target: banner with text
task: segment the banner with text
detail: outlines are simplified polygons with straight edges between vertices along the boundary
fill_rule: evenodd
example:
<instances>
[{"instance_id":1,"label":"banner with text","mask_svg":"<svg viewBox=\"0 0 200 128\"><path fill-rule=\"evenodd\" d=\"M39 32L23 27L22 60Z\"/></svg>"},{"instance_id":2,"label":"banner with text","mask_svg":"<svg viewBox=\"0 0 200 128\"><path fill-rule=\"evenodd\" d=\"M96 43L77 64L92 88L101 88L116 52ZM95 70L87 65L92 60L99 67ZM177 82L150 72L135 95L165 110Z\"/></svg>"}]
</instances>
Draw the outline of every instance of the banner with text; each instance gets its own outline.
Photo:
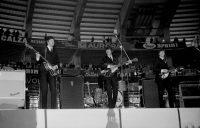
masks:
<instances>
[{"instance_id":1,"label":"banner with text","mask_svg":"<svg viewBox=\"0 0 200 128\"><path fill-rule=\"evenodd\" d=\"M55 46L59 48L77 48L77 43L74 41L60 40L55 40ZM30 44L34 46L45 46L45 40L43 39L32 38Z\"/></svg>"},{"instance_id":2,"label":"banner with text","mask_svg":"<svg viewBox=\"0 0 200 128\"><path fill-rule=\"evenodd\" d=\"M0 31L0 42L3 43L8 43L19 44L23 44L27 43L32 45L35 46L45 46L45 40L43 39L33 38L29 39L28 40L27 35L24 31L24 30L13 29L7 28L1 28ZM77 48L77 41L60 40L55 40L55 43L56 47L63 48Z\"/></svg>"},{"instance_id":3,"label":"banner with text","mask_svg":"<svg viewBox=\"0 0 200 128\"><path fill-rule=\"evenodd\" d=\"M184 48L187 46L185 44L181 43L136 43L135 46L136 49L173 49Z\"/></svg>"},{"instance_id":4,"label":"banner with text","mask_svg":"<svg viewBox=\"0 0 200 128\"><path fill-rule=\"evenodd\" d=\"M78 44L78 48L83 49L104 49L109 46L113 48L114 49L119 48L119 44L118 43L106 42L80 42L79 40Z\"/></svg>"},{"instance_id":5,"label":"banner with text","mask_svg":"<svg viewBox=\"0 0 200 128\"><path fill-rule=\"evenodd\" d=\"M123 47L128 50L145 49L172 49L183 48L187 47L183 44L184 45L177 43L156 43L158 44L150 43L137 43L135 44L127 42L123 42ZM112 47L114 49L118 49L120 45L119 43L111 43L95 42L78 42L78 48L83 49L104 49L108 46Z\"/></svg>"}]
</instances>

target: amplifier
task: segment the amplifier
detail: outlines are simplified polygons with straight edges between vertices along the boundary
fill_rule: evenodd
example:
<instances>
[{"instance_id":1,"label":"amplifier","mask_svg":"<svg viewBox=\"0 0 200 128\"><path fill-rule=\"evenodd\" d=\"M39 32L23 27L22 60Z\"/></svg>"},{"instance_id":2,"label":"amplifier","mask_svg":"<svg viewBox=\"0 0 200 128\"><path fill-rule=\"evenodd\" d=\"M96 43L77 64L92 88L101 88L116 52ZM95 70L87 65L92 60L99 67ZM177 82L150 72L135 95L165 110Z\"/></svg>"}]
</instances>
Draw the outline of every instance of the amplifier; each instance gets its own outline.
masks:
<instances>
[{"instance_id":1,"label":"amplifier","mask_svg":"<svg viewBox=\"0 0 200 128\"><path fill-rule=\"evenodd\" d=\"M80 70L79 69L75 69L63 68L62 75L65 76L76 76L80 75Z\"/></svg>"},{"instance_id":2,"label":"amplifier","mask_svg":"<svg viewBox=\"0 0 200 128\"><path fill-rule=\"evenodd\" d=\"M160 107L159 98L157 86L157 84L156 84L154 79L143 79L142 82L143 95L144 107L149 108L158 108Z\"/></svg>"},{"instance_id":3,"label":"amplifier","mask_svg":"<svg viewBox=\"0 0 200 128\"><path fill-rule=\"evenodd\" d=\"M0 71L0 109L6 109L15 108L24 107L25 103L25 70L19 70L15 71Z\"/></svg>"},{"instance_id":4,"label":"amplifier","mask_svg":"<svg viewBox=\"0 0 200 128\"><path fill-rule=\"evenodd\" d=\"M72 109L77 108L82 108L84 107L84 103L83 99L84 97L83 93L84 83L84 78L82 76L79 76L75 77L61 77L60 90L60 98L61 106L62 110L64 107L64 109L68 108Z\"/></svg>"}]
</instances>

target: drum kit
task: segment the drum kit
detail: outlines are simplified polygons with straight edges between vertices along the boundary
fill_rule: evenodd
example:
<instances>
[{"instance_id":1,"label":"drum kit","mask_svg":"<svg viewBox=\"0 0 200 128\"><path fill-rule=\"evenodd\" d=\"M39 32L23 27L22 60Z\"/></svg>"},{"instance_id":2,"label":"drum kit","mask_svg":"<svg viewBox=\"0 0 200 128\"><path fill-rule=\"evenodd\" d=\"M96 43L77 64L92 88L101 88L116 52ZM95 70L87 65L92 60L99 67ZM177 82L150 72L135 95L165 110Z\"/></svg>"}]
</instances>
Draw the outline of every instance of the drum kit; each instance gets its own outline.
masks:
<instances>
[{"instance_id":1,"label":"drum kit","mask_svg":"<svg viewBox=\"0 0 200 128\"><path fill-rule=\"evenodd\" d=\"M88 90L89 94L90 95L87 95L84 99L85 106L86 108L101 107L106 107L108 102L107 95L106 91L104 91L100 88L96 88L93 96L92 97L89 91L91 90Z\"/></svg>"},{"instance_id":2,"label":"drum kit","mask_svg":"<svg viewBox=\"0 0 200 128\"><path fill-rule=\"evenodd\" d=\"M126 85L125 81L121 80L119 81L118 82L118 97L117 98L116 107L125 107L123 106L124 104L123 92L126 91Z\"/></svg>"},{"instance_id":3,"label":"drum kit","mask_svg":"<svg viewBox=\"0 0 200 128\"><path fill-rule=\"evenodd\" d=\"M88 93L89 94L85 96L84 101L85 107L93 107L94 105L94 101L93 96L92 98L90 91L91 93L90 89L90 85L89 87L90 83L88 82L86 82L85 85L87 85Z\"/></svg>"},{"instance_id":4,"label":"drum kit","mask_svg":"<svg viewBox=\"0 0 200 128\"><path fill-rule=\"evenodd\" d=\"M86 109L87 108L97 107L101 107L105 108L104 107L106 108L108 105L108 99L107 92L102 89L103 88L98 88L98 87L95 89L94 94L95 95L91 96L90 89L89 84L90 86L89 82L84 83L87 85L88 90L88 94L89 95L85 96L84 101ZM125 81L121 81L123 80L119 81L118 82L118 95L116 103L116 107L123 107L123 91L126 91L126 86Z\"/></svg>"}]
</instances>

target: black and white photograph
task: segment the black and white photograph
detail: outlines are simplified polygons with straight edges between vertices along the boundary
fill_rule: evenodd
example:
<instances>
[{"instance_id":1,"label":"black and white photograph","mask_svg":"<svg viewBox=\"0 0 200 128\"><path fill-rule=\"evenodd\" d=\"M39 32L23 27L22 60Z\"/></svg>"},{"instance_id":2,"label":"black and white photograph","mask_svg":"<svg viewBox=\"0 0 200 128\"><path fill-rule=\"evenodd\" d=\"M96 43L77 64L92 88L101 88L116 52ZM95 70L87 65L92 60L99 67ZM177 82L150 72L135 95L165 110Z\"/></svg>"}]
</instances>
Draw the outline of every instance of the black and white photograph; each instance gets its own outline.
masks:
<instances>
[{"instance_id":1,"label":"black and white photograph","mask_svg":"<svg viewBox=\"0 0 200 128\"><path fill-rule=\"evenodd\" d=\"M200 128L200 4L199 0L0 0L0 128L102 128Z\"/></svg>"}]
</instances>

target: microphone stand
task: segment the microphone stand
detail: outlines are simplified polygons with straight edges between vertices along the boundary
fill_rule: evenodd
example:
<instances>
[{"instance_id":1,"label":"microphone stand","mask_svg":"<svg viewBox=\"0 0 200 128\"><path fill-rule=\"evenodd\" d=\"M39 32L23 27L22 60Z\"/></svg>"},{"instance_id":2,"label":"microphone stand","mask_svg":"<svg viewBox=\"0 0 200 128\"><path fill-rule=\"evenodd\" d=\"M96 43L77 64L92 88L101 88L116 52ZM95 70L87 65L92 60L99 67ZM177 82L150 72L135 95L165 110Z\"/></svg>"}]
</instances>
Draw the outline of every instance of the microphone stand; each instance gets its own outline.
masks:
<instances>
[{"instance_id":1,"label":"microphone stand","mask_svg":"<svg viewBox=\"0 0 200 128\"><path fill-rule=\"evenodd\" d=\"M196 50L200 52L200 49L197 47L195 47Z\"/></svg>"},{"instance_id":2,"label":"microphone stand","mask_svg":"<svg viewBox=\"0 0 200 128\"><path fill-rule=\"evenodd\" d=\"M123 54L123 51L130 62L130 59L127 53L122 44L122 43L118 37L116 33L114 36L115 36L120 45L121 57L121 64L122 62L122 52ZM123 91L121 92L122 94L123 99L122 106L123 108L124 106L124 91L126 91L126 82L124 81L123 80L123 75L121 76L122 80L121 81L120 80L118 84L122 83L120 84L122 84L121 87L122 85L125 86L125 89L120 91ZM123 71L123 65L121 65L121 74L122 72L125 76L125 73ZM127 87L127 93L129 99L129 91ZM127 75L127 84L129 84L128 81L128 73Z\"/></svg>"},{"instance_id":3,"label":"microphone stand","mask_svg":"<svg viewBox=\"0 0 200 128\"><path fill-rule=\"evenodd\" d=\"M122 44L122 43L118 37L116 33L115 36L120 45L121 52L123 49L123 51L128 59L129 61L130 59ZM122 56L122 53L121 54Z\"/></svg>"}]
</instances>

